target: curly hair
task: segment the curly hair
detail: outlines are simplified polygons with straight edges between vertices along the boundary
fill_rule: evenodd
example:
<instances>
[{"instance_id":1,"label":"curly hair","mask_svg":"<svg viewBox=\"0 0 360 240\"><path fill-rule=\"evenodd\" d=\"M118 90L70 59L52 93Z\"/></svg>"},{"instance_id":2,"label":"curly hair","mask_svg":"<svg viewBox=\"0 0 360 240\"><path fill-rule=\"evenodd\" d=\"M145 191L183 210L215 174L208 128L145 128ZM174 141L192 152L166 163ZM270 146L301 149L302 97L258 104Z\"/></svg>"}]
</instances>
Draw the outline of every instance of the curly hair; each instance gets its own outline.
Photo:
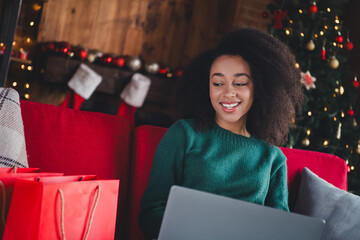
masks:
<instances>
[{"instance_id":1,"label":"curly hair","mask_svg":"<svg viewBox=\"0 0 360 240\"><path fill-rule=\"evenodd\" d=\"M211 104L209 93L209 73L214 60L223 55L240 56L249 64L254 85L254 102L248 113L247 122L247 129L250 133L271 144L279 146L286 144L290 123L297 113L300 113L303 101L303 94L300 79L300 71L295 66L295 59L286 45L276 38L269 34L252 28L242 28L229 33L224 36L216 48L208 51L200 55L196 58L188 65L178 83L177 90L175 94L175 118L194 118L196 127L199 131L203 131L208 128L213 124L215 117L215 111Z\"/></svg>"}]
</instances>

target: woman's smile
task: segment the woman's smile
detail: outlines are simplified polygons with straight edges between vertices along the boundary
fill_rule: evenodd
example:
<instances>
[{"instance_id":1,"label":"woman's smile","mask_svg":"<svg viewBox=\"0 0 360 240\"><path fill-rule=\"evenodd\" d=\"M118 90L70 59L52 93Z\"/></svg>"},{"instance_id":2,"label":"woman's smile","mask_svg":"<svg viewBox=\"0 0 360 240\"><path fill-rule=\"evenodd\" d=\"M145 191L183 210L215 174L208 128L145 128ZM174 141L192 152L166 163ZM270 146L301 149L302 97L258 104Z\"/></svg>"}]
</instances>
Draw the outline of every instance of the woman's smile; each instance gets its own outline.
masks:
<instances>
[{"instance_id":1,"label":"woman's smile","mask_svg":"<svg viewBox=\"0 0 360 240\"><path fill-rule=\"evenodd\" d=\"M217 58L214 62L211 68L209 85L210 97L211 103L215 111L215 121L219 126L232 132L242 134L247 133L246 124L247 114L253 103L254 88L251 76L250 68L247 62L242 57L238 56L223 55Z\"/></svg>"}]
</instances>

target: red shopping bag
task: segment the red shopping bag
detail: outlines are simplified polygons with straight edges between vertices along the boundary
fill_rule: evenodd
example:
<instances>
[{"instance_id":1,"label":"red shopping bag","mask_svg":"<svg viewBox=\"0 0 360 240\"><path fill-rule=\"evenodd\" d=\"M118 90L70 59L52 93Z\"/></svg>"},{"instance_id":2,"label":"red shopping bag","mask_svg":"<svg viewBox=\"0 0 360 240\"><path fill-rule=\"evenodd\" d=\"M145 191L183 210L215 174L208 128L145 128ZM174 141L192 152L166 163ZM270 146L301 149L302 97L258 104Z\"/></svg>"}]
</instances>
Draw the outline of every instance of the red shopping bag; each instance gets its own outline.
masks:
<instances>
[{"instance_id":1,"label":"red shopping bag","mask_svg":"<svg viewBox=\"0 0 360 240\"><path fill-rule=\"evenodd\" d=\"M117 210L119 184L119 180L100 180L95 176L65 176L63 177L43 177L38 181L35 179L21 179L16 181L15 187L3 238L4 240L33 239L41 240L56 239L74 239L78 240L83 239L94 240L109 239L113 240L115 235L115 226Z\"/></svg>"},{"instance_id":2,"label":"red shopping bag","mask_svg":"<svg viewBox=\"0 0 360 240\"><path fill-rule=\"evenodd\" d=\"M18 168L15 174L13 168L10 169L2 168L0 172L0 239L3 234L8 213L8 212L12 198L15 182L17 179L33 177L40 178L38 177L61 176L64 174L62 173L38 173L38 169L34 169Z\"/></svg>"},{"instance_id":3,"label":"red shopping bag","mask_svg":"<svg viewBox=\"0 0 360 240\"><path fill-rule=\"evenodd\" d=\"M5 173L31 173L40 172L40 169L38 168L19 168L15 166L11 168L0 168L0 174Z\"/></svg>"}]
</instances>

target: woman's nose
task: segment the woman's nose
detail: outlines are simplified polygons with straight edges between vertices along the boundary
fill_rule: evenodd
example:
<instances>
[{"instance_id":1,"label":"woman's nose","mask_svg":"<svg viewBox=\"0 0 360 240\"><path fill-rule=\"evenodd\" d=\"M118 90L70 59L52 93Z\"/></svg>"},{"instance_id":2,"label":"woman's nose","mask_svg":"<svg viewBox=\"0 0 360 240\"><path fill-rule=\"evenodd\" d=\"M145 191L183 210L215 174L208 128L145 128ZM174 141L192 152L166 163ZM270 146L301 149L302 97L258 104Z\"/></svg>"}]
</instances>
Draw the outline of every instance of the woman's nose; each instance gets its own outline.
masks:
<instances>
[{"instance_id":1,"label":"woman's nose","mask_svg":"<svg viewBox=\"0 0 360 240\"><path fill-rule=\"evenodd\" d=\"M227 86L225 90L225 95L228 96L235 96L236 94L235 88L232 86Z\"/></svg>"}]
</instances>

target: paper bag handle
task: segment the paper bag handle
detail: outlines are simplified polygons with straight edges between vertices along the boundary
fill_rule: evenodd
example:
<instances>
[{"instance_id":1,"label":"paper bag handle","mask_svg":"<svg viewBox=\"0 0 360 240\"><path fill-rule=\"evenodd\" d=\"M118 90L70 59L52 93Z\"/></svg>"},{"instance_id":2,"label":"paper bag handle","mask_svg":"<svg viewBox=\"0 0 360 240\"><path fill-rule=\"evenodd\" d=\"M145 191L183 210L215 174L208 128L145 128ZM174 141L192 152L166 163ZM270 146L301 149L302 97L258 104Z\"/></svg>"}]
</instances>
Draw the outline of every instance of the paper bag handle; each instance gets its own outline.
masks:
<instances>
[{"instance_id":1,"label":"paper bag handle","mask_svg":"<svg viewBox=\"0 0 360 240\"><path fill-rule=\"evenodd\" d=\"M99 184L96 188L96 197L94 205L91 211L87 225L85 236L82 238L85 240L87 239L89 234L93 219L93 217L95 210L97 206L100 195L101 189L100 185ZM66 240L65 234L64 223L64 208L65 200L63 195L63 191L60 189L58 189L58 196L60 196L61 202L61 232L62 240Z\"/></svg>"},{"instance_id":2,"label":"paper bag handle","mask_svg":"<svg viewBox=\"0 0 360 240\"><path fill-rule=\"evenodd\" d=\"M10 172L13 171L13 173L17 173L17 171L18 167L15 165L14 165Z\"/></svg>"}]
</instances>

